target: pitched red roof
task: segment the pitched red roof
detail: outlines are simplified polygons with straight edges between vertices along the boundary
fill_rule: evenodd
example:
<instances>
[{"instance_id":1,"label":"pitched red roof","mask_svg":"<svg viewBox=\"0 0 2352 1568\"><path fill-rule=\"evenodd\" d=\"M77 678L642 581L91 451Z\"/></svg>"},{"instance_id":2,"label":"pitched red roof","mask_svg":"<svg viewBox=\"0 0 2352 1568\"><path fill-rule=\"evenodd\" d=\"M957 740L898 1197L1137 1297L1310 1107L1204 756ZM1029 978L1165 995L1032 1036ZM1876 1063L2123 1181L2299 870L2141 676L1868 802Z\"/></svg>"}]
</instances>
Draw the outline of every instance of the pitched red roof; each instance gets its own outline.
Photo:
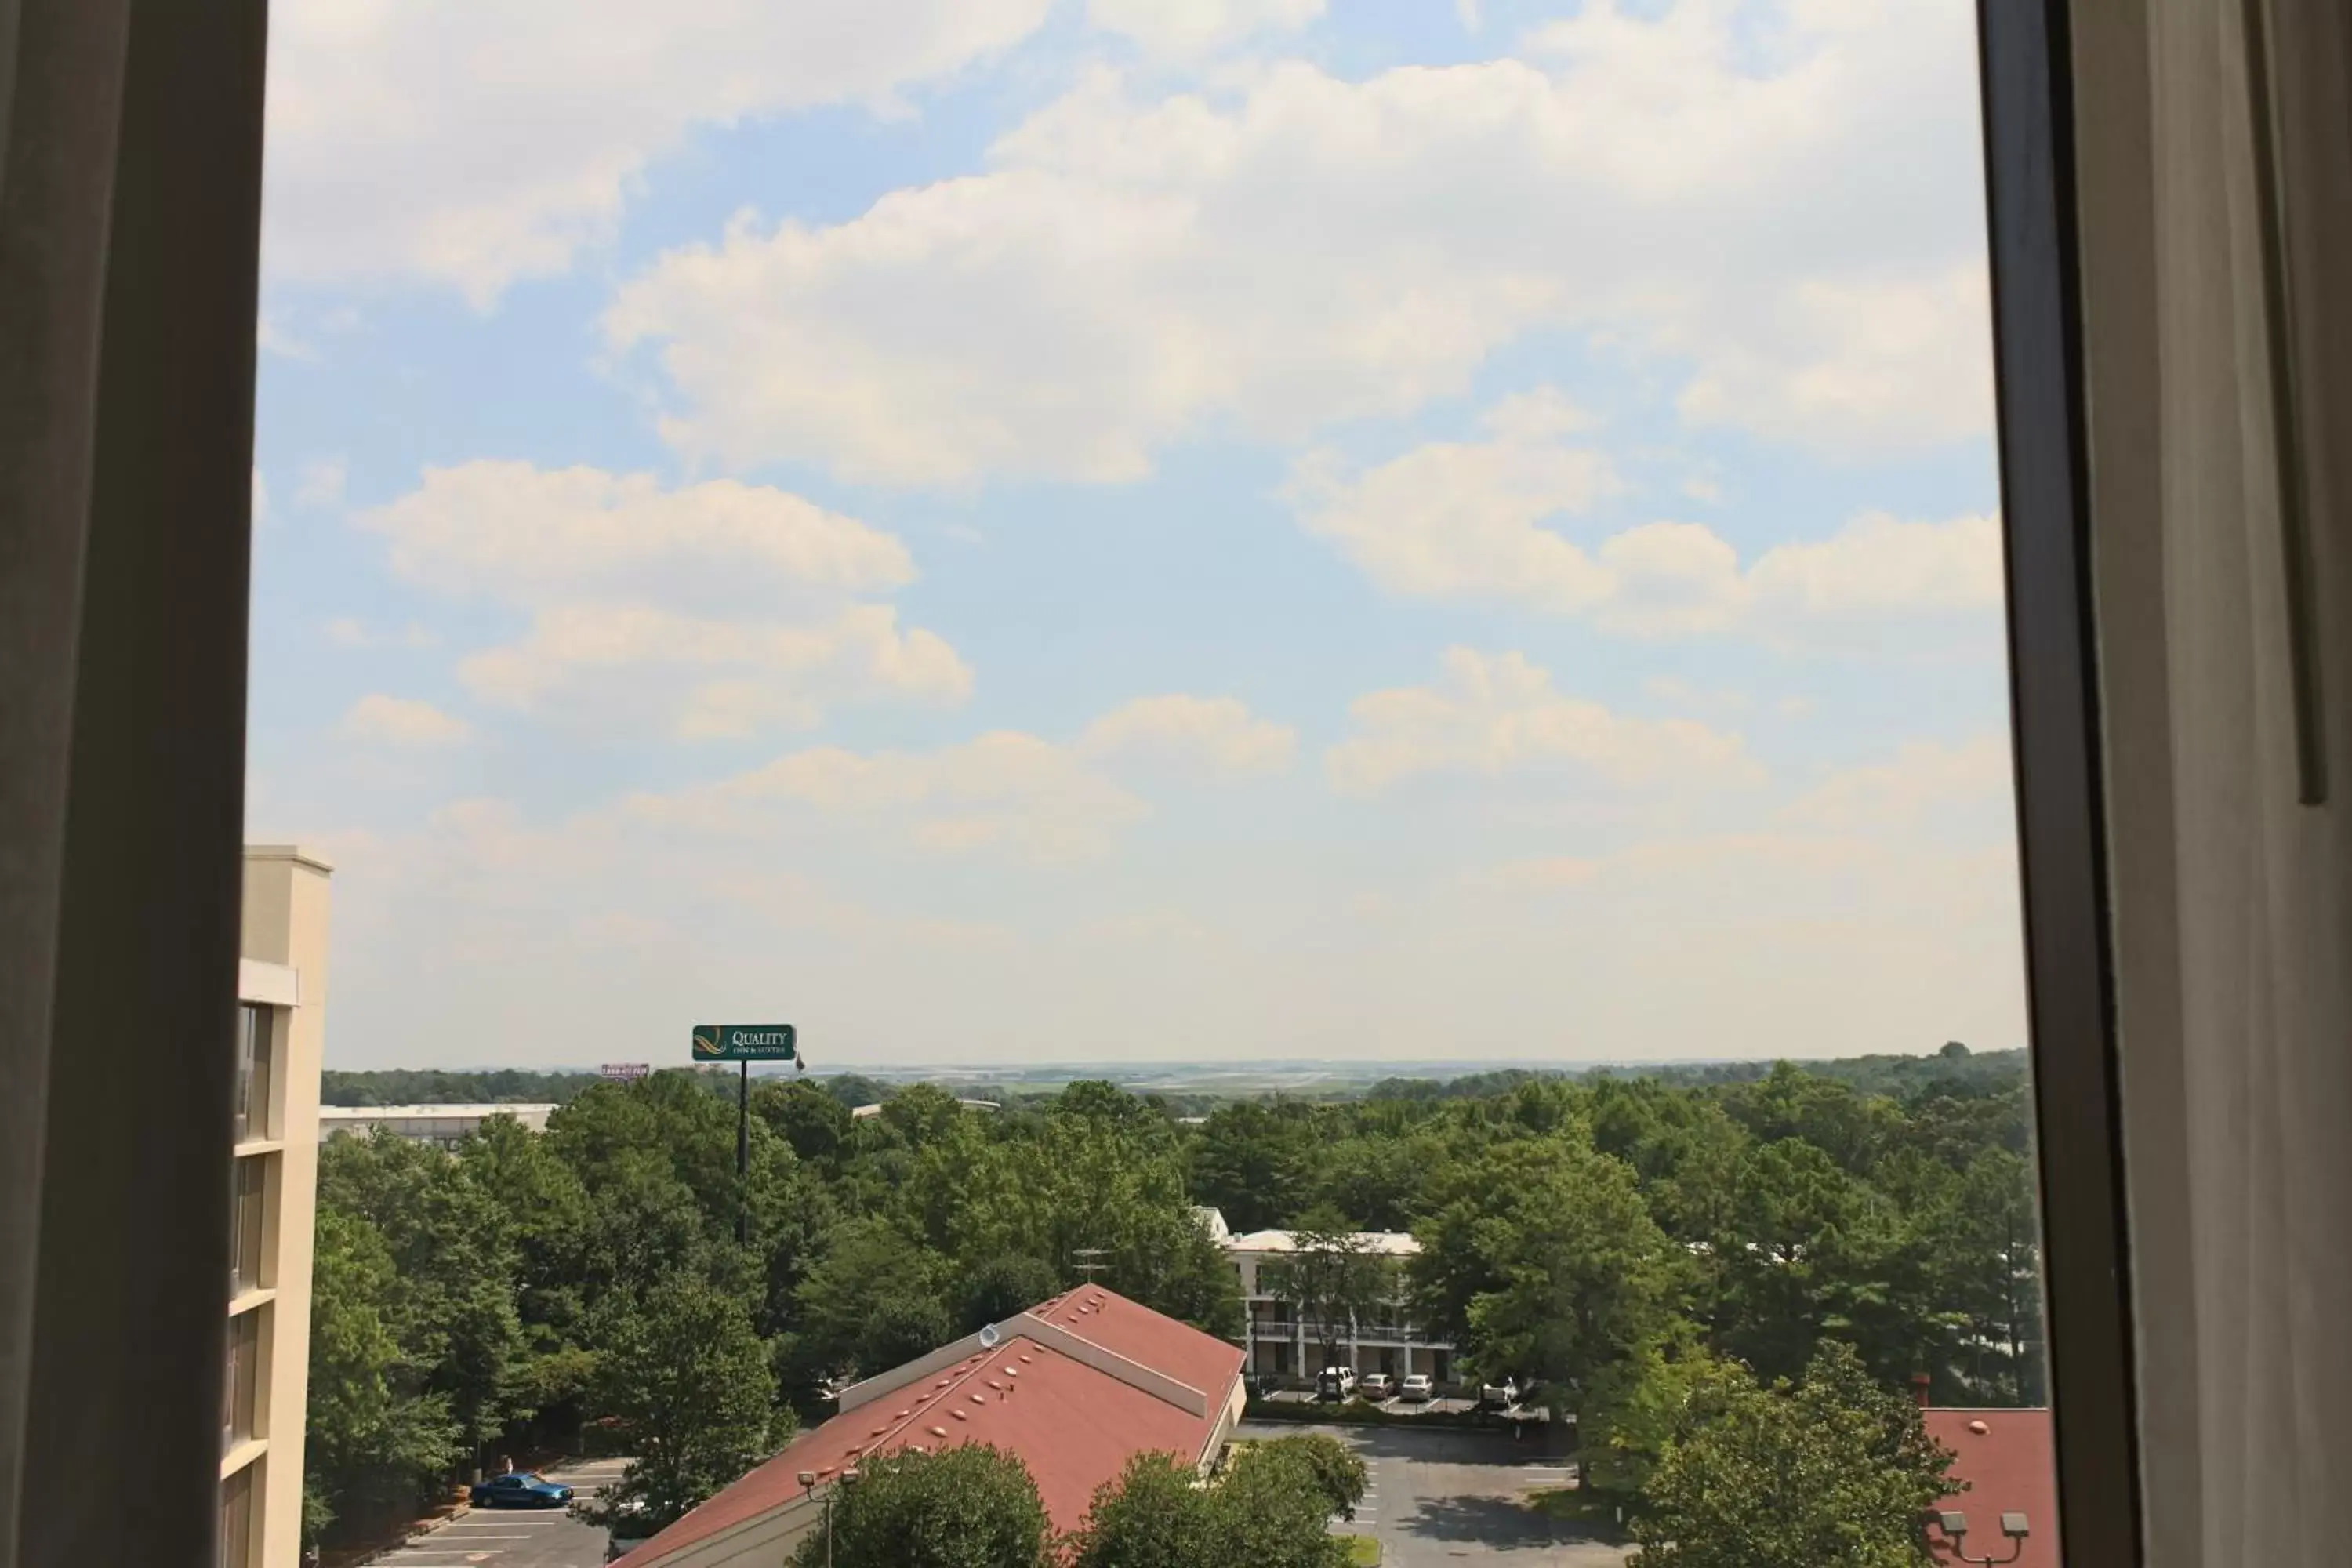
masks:
<instances>
[{"instance_id":1,"label":"pitched red roof","mask_svg":"<svg viewBox=\"0 0 2352 1568\"><path fill-rule=\"evenodd\" d=\"M651 1568L687 1546L803 1498L799 1473L814 1472L822 1488L865 1457L978 1441L1013 1451L1026 1464L1056 1532L1081 1524L1096 1488L1115 1478L1132 1455L1147 1451L1171 1452L1189 1463L1198 1459L1220 1424L1242 1369L1243 1350L1101 1288L1083 1287L1034 1307L1027 1316L1202 1394L1206 1409L1199 1414L1019 1331L1014 1319L999 1344L903 1384L832 1417L621 1560L620 1568Z\"/></svg>"},{"instance_id":2,"label":"pitched red roof","mask_svg":"<svg viewBox=\"0 0 2352 1568\"><path fill-rule=\"evenodd\" d=\"M2013 1568L2061 1568L2054 1452L2051 1411L2046 1408L1969 1409L1930 1408L1921 1412L1928 1434L1958 1455L1949 1475L1970 1483L1969 1489L1942 1499L1936 1507L1965 1513L1968 1528L1966 1550L1970 1556L2004 1558L2011 1546L2000 1529L2004 1511L2024 1512L2031 1531ZM1937 1529L1927 1531L1931 1554L1937 1563L1958 1563L1962 1559Z\"/></svg>"}]
</instances>

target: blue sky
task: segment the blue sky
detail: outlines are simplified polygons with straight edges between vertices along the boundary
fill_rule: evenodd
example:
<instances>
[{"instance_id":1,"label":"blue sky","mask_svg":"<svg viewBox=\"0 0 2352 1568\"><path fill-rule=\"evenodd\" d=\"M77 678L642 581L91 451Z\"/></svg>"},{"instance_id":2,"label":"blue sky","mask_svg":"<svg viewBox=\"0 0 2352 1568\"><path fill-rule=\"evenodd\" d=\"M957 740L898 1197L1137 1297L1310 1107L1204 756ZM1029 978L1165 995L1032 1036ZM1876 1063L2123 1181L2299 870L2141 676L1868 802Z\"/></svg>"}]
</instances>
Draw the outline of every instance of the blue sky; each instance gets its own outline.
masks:
<instances>
[{"instance_id":1,"label":"blue sky","mask_svg":"<svg viewBox=\"0 0 2352 1568\"><path fill-rule=\"evenodd\" d=\"M1315 1057L1628 1059L2014 1046L2021 1033L1972 46L1965 1L1415 5L1370 0L683 0L655 14L602 0L295 0L275 15L259 417L250 832L317 844L339 864L330 1059L343 1066L664 1060L713 1016L798 1022L814 1064Z\"/></svg>"}]
</instances>

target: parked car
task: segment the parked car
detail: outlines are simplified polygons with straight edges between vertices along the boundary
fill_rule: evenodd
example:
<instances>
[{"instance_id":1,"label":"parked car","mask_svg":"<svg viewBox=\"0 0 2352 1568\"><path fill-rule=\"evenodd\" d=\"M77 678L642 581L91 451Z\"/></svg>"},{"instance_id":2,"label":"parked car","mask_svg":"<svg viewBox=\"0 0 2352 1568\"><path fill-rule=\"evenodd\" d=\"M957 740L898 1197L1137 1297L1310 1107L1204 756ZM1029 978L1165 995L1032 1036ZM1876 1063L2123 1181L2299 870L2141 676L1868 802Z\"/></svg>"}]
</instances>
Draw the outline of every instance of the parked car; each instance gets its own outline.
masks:
<instances>
[{"instance_id":1,"label":"parked car","mask_svg":"<svg viewBox=\"0 0 2352 1568\"><path fill-rule=\"evenodd\" d=\"M1425 1403L1433 1397L1433 1386L1432 1378L1427 1374L1416 1374L1404 1376L1399 1389L1399 1398L1409 1403Z\"/></svg>"},{"instance_id":2,"label":"parked car","mask_svg":"<svg viewBox=\"0 0 2352 1568\"><path fill-rule=\"evenodd\" d=\"M1374 1372L1363 1374L1358 1383L1357 1393L1361 1398L1377 1403L1387 1400L1395 1394L1393 1380L1385 1373Z\"/></svg>"},{"instance_id":3,"label":"parked car","mask_svg":"<svg viewBox=\"0 0 2352 1568\"><path fill-rule=\"evenodd\" d=\"M1345 1399L1356 1390L1358 1377L1353 1368L1343 1367L1326 1367L1318 1377L1318 1395L1320 1399L1337 1401Z\"/></svg>"},{"instance_id":4,"label":"parked car","mask_svg":"<svg viewBox=\"0 0 2352 1568\"><path fill-rule=\"evenodd\" d=\"M572 1488L551 1482L532 1472L510 1472L471 1486L469 1497L474 1508L562 1508L570 1502L574 1493Z\"/></svg>"},{"instance_id":5,"label":"parked car","mask_svg":"<svg viewBox=\"0 0 2352 1568\"><path fill-rule=\"evenodd\" d=\"M1519 1396L1519 1391L1515 1382L1507 1377L1499 1383L1483 1382L1479 1384L1478 1402L1480 1407L1507 1408L1517 1403Z\"/></svg>"}]
</instances>

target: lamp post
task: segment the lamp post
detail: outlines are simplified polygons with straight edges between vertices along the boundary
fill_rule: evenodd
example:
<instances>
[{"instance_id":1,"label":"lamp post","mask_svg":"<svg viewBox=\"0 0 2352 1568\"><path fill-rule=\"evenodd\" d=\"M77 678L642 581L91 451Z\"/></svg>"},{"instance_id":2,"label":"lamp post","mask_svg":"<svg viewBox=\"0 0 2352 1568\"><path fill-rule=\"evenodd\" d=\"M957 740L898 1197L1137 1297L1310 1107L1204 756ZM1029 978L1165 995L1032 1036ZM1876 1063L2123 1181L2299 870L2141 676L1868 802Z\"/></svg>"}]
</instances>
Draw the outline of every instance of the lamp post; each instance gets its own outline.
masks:
<instances>
[{"instance_id":1,"label":"lamp post","mask_svg":"<svg viewBox=\"0 0 2352 1568\"><path fill-rule=\"evenodd\" d=\"M2004 1511L2000 1515L2001 1531L2011 1543L2009 1555L2001 1558L1969 1555L1965 1544L1968 1527L1965 1513L1956 1510L1938 1510L1931 1516L1931 1521L1952 1545L1955 1558L1959 1562L1979 1568L1995 1568L2015 1562L2021 1557L2030 1531L2027 1517L2022 1511Z\"/></svg>"},{"instance_id":2,"label":"lamp post","mask_svg":"<svg viewBox=\"0 0 2352 1568\"><path fill-rule=\"evenodd\" d=\"M833 1510L835 1489L829 1488L824 1502L824 1524L826 1544L825 1562L828 1568L833 1568ZM813 1492L818 1478L815 1472L801 1471L796 1478L806 1494ZM858 1472L854 1467L845 1468L838 1478L837 1486L854 1485L858 1480Z\"/></svg>"}]
</instances>

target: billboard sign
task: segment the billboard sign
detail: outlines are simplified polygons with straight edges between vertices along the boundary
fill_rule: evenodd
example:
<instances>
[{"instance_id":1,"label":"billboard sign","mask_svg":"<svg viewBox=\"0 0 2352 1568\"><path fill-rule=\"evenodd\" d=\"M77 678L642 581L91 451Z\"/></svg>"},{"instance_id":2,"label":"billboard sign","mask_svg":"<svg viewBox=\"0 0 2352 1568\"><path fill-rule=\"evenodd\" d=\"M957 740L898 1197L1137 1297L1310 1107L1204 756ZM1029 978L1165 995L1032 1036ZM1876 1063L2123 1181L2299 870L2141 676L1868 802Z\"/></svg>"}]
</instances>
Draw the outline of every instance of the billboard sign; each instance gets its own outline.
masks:
<instances>
[{"instance_id":1,"label":"billboard sign","mask_svg":"<svg viewBox=\"0 0 2352 1568\"><path fill-rule=\"evenodd\" d=\"M652 1068L649 1063L604 1063L599 1068L601 1077L607 1080L625 1083L636 1081L648 1076Z\"/></svg>"},{"instance_id":2,"label":"billboard sign","mask_svg":"<svg viewBox=\"0 0 2352 1568\"><path fill-rule=\"evenodd\" d=\"M698 1025L692 1027L691 1059L697 1062L790 1060L797 1057L796 1028L791 1025Z\"/></svg>"}]
</instances>

